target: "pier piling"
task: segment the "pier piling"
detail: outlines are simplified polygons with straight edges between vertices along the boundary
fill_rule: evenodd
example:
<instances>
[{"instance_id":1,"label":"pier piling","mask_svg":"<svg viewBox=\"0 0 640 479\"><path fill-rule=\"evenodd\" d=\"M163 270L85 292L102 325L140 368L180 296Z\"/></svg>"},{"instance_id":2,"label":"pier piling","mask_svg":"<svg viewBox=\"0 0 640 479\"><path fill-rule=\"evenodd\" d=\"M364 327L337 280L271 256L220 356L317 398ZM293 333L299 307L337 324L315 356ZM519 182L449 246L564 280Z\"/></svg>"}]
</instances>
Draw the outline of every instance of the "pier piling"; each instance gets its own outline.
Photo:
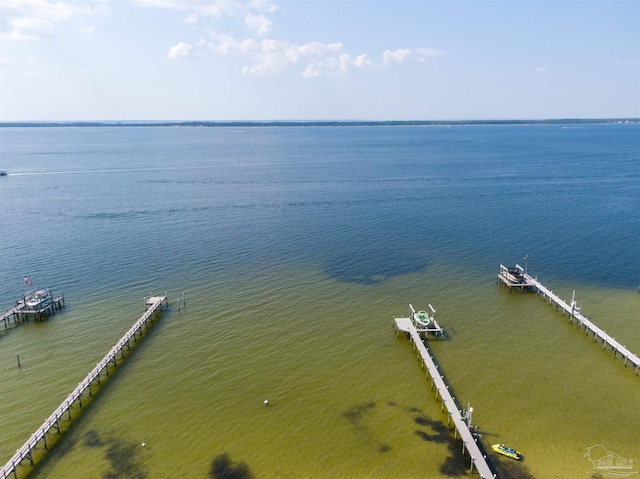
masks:
<instances>
[{"instance_id":1,"label":"pier piling","mask_svg":"<svg viewBox=\"0 0 640 479\"><path fill-rule=\"evenodd\" d=\"M563 315L568 312L571 323L575 317L578 328L584 325L586 336L591 331L594 335L594 343L599 339L603 341L603 350L610 346L614 352L613 356L616 357L618 353L625 358L624 365L626 368L627 362L631 362L636 369L636 371L640 370L640 358L631 352L603 330L597 326L585 316L580 313L580 309L577 305L575 298L575 289L573 292L572 300L568 303L563 300L535 278L529 275L521 266L516 264L515 268L511 269L506 267L501 264L498 279L501 283L510 289L514 288L524 290L533 291L540 295L558 310L562 310Z\"/></svg>"},{"instance_id":2,"label":"pier piling","mask_svg":"<svg viewBox=\"0 0 640 479\"><path fill-rule=\"evenodd\" d=\"M44 448L48 450L47 435L53 427L60 434L60 421L65 413L68 417L68 421L72 420L71 408L76 404L81 408L83 407L82 400L83 395L87 390L92 397L91 383L95 381L100 384L100 376L103 371L109 377L109 364L117 365L116 357L119 353L121 360L125 357L124 348L132 337L135 341L136 334L140 333L140 339L153 322L154 313L163 311L163 305L168 305L167 297L165 292L165 296L145 298L146 311L109 352L103 358L76 388L44 422L40 427L0 470L0 479L7 479L11 475L14 479L18 479L18 468L27 458L33 466L35 461L33 452L38 444L42 441ZM18 362L20 367L19 355Z\"/></svg>"},{"instance_id":3,"label":"pier piling","mask_svg":"<svg viewBox=\"0 0 640 479\"><path fill-rule=\"evenodd\" d=\"M474 470L484 479L489 479L495 476L482 452L474 439L470 418L471 408L463 413L458 407L454 397L453 398L446 383L423 340L412 318L394 318L396 330L406 332L413 348L417 350L423 365L428 371L427 375L431 380L431 388L436 390L435 394L436 400L442 400L441 410L444 414L446 408L448 426L453 421L454 429L454 440L460 432L462 442L462 454L464 455L465 450L469 453L472 466L470 470ZM436 324L438 331L437 337L441 337L442 329ZM411 306L412 316L415 312Z\"/></svg>"}]
</instances>

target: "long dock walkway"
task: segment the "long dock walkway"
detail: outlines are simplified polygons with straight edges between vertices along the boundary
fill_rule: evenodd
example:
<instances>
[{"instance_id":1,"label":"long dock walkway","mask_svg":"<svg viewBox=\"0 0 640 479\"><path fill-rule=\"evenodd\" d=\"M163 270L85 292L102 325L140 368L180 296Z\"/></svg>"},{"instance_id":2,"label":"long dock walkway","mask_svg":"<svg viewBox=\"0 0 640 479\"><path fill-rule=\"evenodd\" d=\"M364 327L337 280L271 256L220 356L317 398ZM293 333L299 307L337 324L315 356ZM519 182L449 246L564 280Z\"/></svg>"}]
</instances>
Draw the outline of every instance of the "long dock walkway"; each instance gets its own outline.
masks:
<instances>
[{"instance_id":1,"label":"long dock walkway","mask_svg":"<svg viewBox=\"0 0 640 479\"><path fill-rule=\"evenodd\" d=\"M624 359L624 365L631 363L635 369L636 376L640 374L640 358L631 352L603 330L597 326L585 316L580 313L580 309L575 300L575 292L570 304L563 300L535 278L528 274L524 268L517 264L513 270L500 265L501 272L498 274L498 278L504 285L534 291L540 295L564 314L568 314L571 323L575 319L579 328L584 326L587 336L590 332L593 334L595 343L599 338L603 343L603 349L610 347L615 358L618 354Z\"/></svg>"},{"instance_id":2,"label":"long dock walkway","mask_svg":"<svg viewBox=\"0 0 640 479\"><path fill-rule=\"evenodd\" d=\"M442 412L446 408L450 421L454 421L455 435L459 434L462 440L462 454L466 450L470 457L470 471L476 470L482 479L488 479L497 477L491 469L484 455L478 446L477 441L469 427L470 423L469 416L464 417L458 407L436 365L411 318L394 318L396 333L403 332L408 333L409 338L420 360L427 371L427 378L431 377L431 388L436 390L436 401L440 395L442 403Z\"/></svg>"},{"instance_id":3,"label":"long dock walkway","mask_svg":"<svg viewBox=\"0 0 640 479\"><path fill-rule=\"evenodd\" d=\"M131 349L131 341L136 342L144 333L149 326L155 312L168 304L166 293L164 296L145 298L146 311L138 320L112 348L76 388L30 437L25 443L0 470L0 479L7 479L12 473L14 479L18 479L17 467L27 459L34 465L34 456L33 452L37 445L42 441L45 449L48 449L47 434L54 428L60 434L60 425L64 415L68 414L68 420L72 421L71 408L76 402L81 408L83 394L87 391L92 396L91 386L94 381L100 384L103 371L108 377L110 364L117 366L118 354L122 360L124 356L124 348Z\"/></svg>"}]
</instances>

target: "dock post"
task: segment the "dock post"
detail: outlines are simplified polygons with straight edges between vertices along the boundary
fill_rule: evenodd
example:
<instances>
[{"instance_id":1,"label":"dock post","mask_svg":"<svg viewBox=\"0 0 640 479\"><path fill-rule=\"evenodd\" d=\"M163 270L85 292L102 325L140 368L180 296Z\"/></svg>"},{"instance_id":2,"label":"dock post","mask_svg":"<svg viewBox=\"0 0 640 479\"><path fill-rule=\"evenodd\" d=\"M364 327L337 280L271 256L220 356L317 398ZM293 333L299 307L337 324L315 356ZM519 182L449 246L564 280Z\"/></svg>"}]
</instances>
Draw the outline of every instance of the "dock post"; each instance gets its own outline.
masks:
<instances>
[{"instance_id":1,"label":"dock post","mask_svg":"<svg viewBox=\"0 0 640 479\"><path fill-rule=\"evenodd\" d=\"M20 362L19 355L17 355L17 357L18 367L21 368L21 364Z\"/></svg>"}]
</instances>

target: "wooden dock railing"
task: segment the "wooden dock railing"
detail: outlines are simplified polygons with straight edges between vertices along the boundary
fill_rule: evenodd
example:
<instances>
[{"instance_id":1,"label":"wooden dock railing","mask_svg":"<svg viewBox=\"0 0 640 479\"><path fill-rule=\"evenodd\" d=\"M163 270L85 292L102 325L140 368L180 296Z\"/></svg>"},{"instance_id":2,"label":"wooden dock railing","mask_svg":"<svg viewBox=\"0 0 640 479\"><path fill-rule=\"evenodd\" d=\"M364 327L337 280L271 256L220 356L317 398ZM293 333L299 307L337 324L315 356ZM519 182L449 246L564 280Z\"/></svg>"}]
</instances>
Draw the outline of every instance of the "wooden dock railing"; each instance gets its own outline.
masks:
<instances>
[{"instance_id":1,"label":"wooden dock railing","mask_svg":"<svg viewBox=\"0 0 640 479\"><path fill-rule=\"evenodd\" d=\"M482 479L489 479L497 477L491 469L485 456L478 445L470 423L470 411L461 412L445 381L422 339L411 318L394 318L396 333L403 332L407 333L421 363L422 367L426 367L427 378L431 378L431 389L435 389L436 400L441 399L443 413L446 408L449 417L448 426L452 420L454 427L454 437L460 436L462 443L462 454L466 450L470 458L470 469L472 473L475 469Z\"/></svg>"},{"instance_id":2,"label":"wooden dock railing","mask_svg":"<svg viewBox=\"0 0 640 479\"><path fill-rule=\"evenodd\" d=\"M554 293L535 278L528 274L525 269L518 264L513 271L500 264L501 271L498 275L498 279L507 286L531 290L537 293L563 313L569 315L570 322L576 321L579 328L584 326L587 336L590 332L593 334L595 343L599 338L603 343L603 349L610 347L615 358L618 354L622 359L623 357L625 368L629 362L634 366L636 375L640 375L640 358L631 352L603 330L597 326L585 316L580 313L580 309L575 300L575 290L572 300L568 303ZM515 276L511 273L516 272Z\"/></svg>"},{"instance_id":3,"label":"wooden dock railing","mask_svg":"<svg viewBox=\"0 0 640 479\"><path fill-rule=\"evenodd\" d=\"M45 449L47 449L47 435L53 427L60 433L60 423L64 415L68 414L68 420L72 420L71 411L72 406L77 402L82 408L82 396L87 389L92 396L91 385L95 380L99 385L102 371L109 375L108 369L111 362L116 366L118 355L124 358L124 348L131 349L130 340L135 340L138 334L142 337L146 326L149 326L155 312L168 304L166 293L165 296L145 298L146 311L113 347L74 390L31 436L25 443L0 470L0 479L7 479L12 474L14 479L18 479L17 467L28 458L31 465L35 464L33 452L39 442L42 441Z\"/></svg>"}]
</instances>

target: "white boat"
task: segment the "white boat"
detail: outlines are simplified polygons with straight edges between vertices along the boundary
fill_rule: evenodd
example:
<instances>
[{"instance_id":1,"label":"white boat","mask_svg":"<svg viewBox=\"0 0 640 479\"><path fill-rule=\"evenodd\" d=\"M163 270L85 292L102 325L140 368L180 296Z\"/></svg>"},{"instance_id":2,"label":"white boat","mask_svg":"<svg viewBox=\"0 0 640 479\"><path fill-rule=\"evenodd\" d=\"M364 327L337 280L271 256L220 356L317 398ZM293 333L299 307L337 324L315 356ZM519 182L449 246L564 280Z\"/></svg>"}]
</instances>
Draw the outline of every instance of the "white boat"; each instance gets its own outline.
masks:
<instances>
[{"instance_id":1,"label":"white boat","mask_svg":"<svg viewBox=\"0 0 640 479\"><path fill-rule=\"evenodd\" d=\"M38 290L33 293L26 296L25 297L26 306L32 309L41 309L47 306L51 301L51 296L48 290Z\"/></svg>"}]
</instances>

